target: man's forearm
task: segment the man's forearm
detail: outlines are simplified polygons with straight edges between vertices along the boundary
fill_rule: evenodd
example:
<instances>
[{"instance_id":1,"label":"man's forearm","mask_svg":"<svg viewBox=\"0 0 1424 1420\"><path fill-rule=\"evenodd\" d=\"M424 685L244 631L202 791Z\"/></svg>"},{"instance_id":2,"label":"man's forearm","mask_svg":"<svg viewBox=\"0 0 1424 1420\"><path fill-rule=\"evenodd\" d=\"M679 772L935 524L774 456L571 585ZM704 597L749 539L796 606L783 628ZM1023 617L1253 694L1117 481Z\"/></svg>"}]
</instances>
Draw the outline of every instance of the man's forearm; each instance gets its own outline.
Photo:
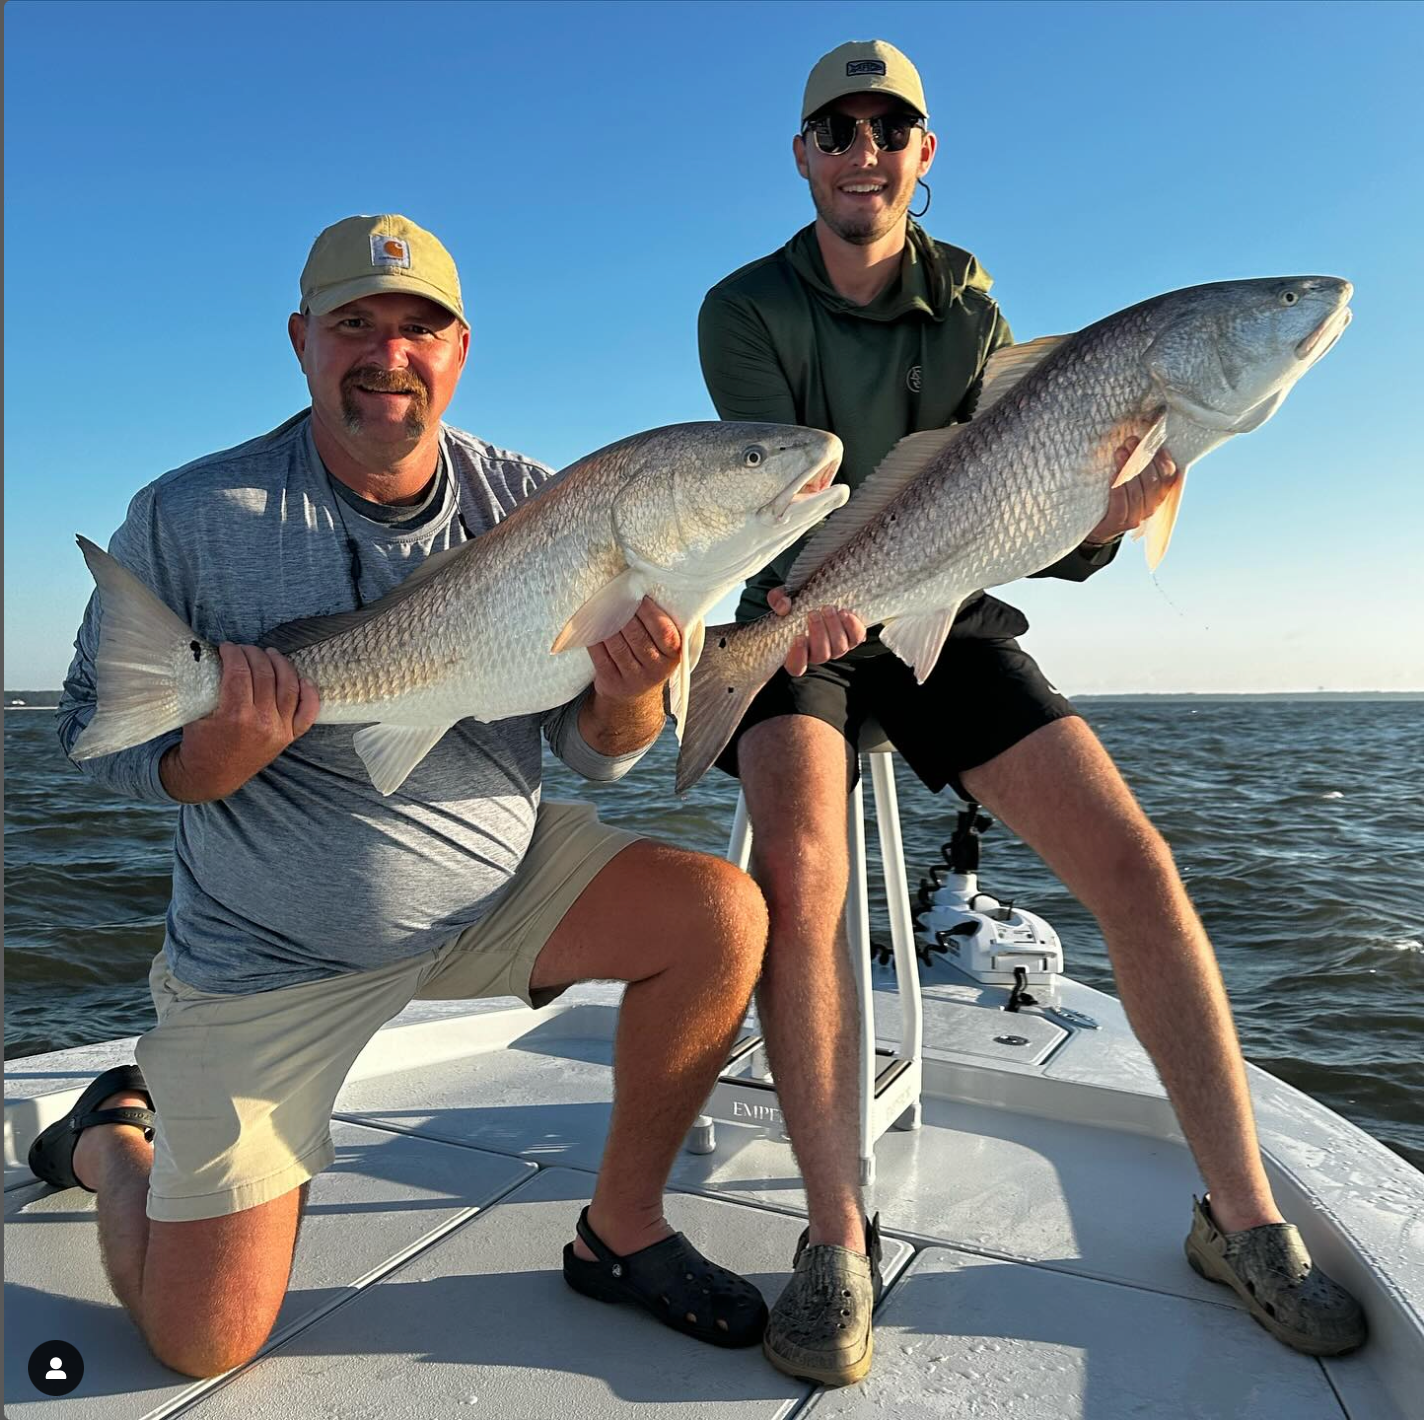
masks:
<instances>
[{"instance_id":1,"label":"man's forearm","mask_svg":"<svg viewBox=\"0 0 1424 1420\"><path fill-rule=\"evenodd\" d=\"M590 748L610 758L632 753L646 746L656 738L664 723L663 688L659 686L631 699L614 699L591 691L579 709L578 727L581 735Z\"/></svg>"},{"instance_id":2,"label":"man's forearm","mask_svg":"<svg viewBox=\"0 0 1424 1420\"><path fill-rule=\"evenodd\" d=\"M224 795L218 792L210 792L209 787L195 783L185 772L181 757L181 743L173 745L166 750L159 761L158 774L164 790L177 802L194 804L214 801Z\"/></svg>"}]
</instances>

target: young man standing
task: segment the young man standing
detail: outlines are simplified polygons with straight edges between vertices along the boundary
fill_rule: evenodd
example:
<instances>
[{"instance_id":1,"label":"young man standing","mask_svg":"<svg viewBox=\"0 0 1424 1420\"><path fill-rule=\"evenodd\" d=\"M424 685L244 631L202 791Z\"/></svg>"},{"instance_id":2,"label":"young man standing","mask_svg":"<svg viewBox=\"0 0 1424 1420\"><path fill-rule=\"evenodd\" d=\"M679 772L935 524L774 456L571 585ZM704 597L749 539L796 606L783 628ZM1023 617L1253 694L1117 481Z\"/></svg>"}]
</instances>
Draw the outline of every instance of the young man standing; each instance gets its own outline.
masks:
<instances>
[{"instance_id":1,"label":"young man standing","mask_svg":"<svg viewBox=\"0 0 1424 1420\"><path fill-rule=\"evenodd\" d=\"M1358 1304L1310 1264L1296 1231L1282 1222L1261 1164L1242 1060L1213 952L1163 842L1091 730L1015 641L1028 627L1019 611L984 593L966 602L925 685L846 613L826 608L807 624L809 659L843 658L799 676L780 671L758 696L718 764L741 779L753 827L753 869L771 908L771 938L757 999L773 1071L807 1190L810 1218L792 1281L772 1310L764 1350L778 1368L834 1385L861 1379L872 1363L871 1311L880 1288L877 1226L864 1218L857 1180L855 1000L841 924L848 870L845 819L861 724L873 715L923 782L981 802L1030 845L1098 919L1132 1025L1156 1064L1211 1194L1195 1211L1189 1246L1227 1261L1236 1286L1275 1308L1274 1334L1303 1349L1344 1350L1365 1336ZM720 416L811 425L838 433L846 448L839 476L856 487L902 436L971 418L986 360L1013 337L972 254L929 237L908 211L936 153L920 77L908 58L891 44L878 41L844 44L816 63L806 87L793 158L811 193L817 219L778 251L735 272L707 293L698 328L704 378ZM1105 516L1079 549L1038 575L1081 581L1112 560L1119 537L1155 512L1177 471L1165 449L1142 476L1114 492ZM793 547L748 585L737 618L746 621L788 605L780 586L797 553Z\"/></svg>"}]
</instances>

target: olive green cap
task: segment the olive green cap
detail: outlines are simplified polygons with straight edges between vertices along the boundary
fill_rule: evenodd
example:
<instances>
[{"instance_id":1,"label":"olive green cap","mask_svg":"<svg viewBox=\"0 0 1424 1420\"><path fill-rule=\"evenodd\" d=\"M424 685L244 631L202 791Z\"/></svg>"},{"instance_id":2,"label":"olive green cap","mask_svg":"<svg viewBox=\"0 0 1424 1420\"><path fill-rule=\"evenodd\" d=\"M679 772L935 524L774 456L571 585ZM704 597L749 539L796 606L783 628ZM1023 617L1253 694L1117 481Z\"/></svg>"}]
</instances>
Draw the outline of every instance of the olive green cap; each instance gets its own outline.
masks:
<instances>
[{"instance_id":1,"label":"olive green cap","mask_svg":"<svg viewBox=\"0 0 1424 1420\"><path fill-rule=\"evenodd\" d=\"M802 108L802 122L835 100L851 94L880 93L900 98L922 117L928 117L921 80L915 66L898 48L883 40L848 42L829 52L816 63L807 81Z\"/></svg>"},{"instance_id":2,"label":"olive green cap","mask_svg":"<svg viewBox=\"0 0 1424 1420\"><path fill-rule=\"evenodd\" d=\"M437 238L402 215L351 216L324 229L315 240L300 278L301 310L320 316L362 296L391 292L418 295L444 307L468 327L463 309L458 274L453 258Z\"/></svg>"}]
</instances>

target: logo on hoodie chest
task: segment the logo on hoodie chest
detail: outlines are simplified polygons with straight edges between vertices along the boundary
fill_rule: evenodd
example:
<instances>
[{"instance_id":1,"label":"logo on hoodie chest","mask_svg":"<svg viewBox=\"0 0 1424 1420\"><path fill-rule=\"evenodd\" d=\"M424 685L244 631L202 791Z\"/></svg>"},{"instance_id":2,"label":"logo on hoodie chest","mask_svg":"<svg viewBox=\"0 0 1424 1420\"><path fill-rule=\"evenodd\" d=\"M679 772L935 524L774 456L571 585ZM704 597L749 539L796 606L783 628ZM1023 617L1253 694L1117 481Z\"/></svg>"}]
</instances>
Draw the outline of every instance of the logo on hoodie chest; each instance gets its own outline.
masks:
<instances>
[{"instance_id":1,"label":"logo on hoodie chest","mask_svg":"<svg viewBox=\"0 0 1424 1420\"><path fill-rule=\"evenodd\" d=\"M922 367L918 364L910 366L906 374L906 385L909 391L914 394L920 394L922 386Z\"/></svg>"}]
</instances>

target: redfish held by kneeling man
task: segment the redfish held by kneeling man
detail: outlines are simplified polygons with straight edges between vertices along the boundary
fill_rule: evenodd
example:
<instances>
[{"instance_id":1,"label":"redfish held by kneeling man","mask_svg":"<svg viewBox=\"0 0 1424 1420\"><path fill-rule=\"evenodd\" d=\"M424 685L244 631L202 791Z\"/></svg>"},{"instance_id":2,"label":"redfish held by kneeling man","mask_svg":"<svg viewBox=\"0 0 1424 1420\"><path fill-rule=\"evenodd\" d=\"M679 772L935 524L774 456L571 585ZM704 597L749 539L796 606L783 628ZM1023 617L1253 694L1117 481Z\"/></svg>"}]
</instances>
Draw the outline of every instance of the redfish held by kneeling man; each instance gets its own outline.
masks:
<instances>
[{"instance_id":1,"label":"redfish held by kneeling man","mask_svg":"<svg viewBox=\"0 0 1424 1420\"><path fill-rule=\"evenodd\" d=\"M739 627L717 627L693 676L689 723L679 758L677 790L688 790L721 752L755 694L780 665L810 610L829 605L855 611L923 682L932 671L964 597L1044 569L1079 545L1105 513L1112 487L1139 475L1164 443L1179 468L1170 493L1145 529L1149 565L1155 568L1167 549L1190 465L1230 438L1256 429L1274 414L1296 381L1326 353L1350 320L1351 282L1334 277L1306 276L1215 283L1163 294L1066 336L1049 337L998 351L988 362L975 418L966 424L911 435L900 441L845 508L810 539L787 578L792 611ZM1142 439L1120 474L1114 452L1133 435Z\"/></svg>"},{"instance_id":2,"label":"redfish held by kneeling man","mask_svg":"<svg viewBox=\"0 0 1424 1420\"><path fill-rule=\"evenodd\" d=\"M648 595L676 622L682 634L682 657L668 689L680 729L686 719L690 672L702 647L703 619L712 606L849 498L848 488L832 482L842 456L842 442L832 434L794 426L708 422L671 426L635 435L571 464L503 522L471 541L433 555L386 597L360 610L290 622L261 637L261 644L283 652L319 693L318 723L363 723L353 742L380 792L393 793L450 727L465 716L485 721L548 710L569 701L594 680L594 667L586 648L618 632ZM101 617L96 667L97 711L71 752L76 760L114 753L201 718L217 707L221 665L217 647L199 638L134 575L86 538L78 541L99 588Z\"/></svg>"}]
</instances>

